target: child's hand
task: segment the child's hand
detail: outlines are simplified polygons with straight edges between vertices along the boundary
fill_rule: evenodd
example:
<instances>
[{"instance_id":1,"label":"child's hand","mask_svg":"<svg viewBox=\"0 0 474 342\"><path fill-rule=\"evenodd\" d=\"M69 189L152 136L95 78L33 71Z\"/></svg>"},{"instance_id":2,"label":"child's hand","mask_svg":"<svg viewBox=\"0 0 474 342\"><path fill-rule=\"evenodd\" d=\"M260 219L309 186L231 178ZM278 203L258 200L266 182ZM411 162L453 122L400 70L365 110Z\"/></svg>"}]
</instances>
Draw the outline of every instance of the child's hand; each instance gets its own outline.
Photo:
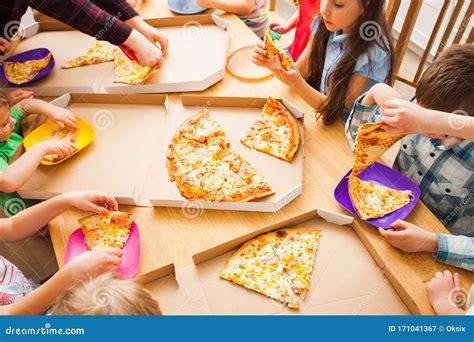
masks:
<instances>
[{"instance_id":1,"label":"child's hand","mask_svg":"<svg viewBox=\"0 0 474 342\"><path fill-rule=\"evenodd\" d=\"M456 291L461 291L458 272L453 274L448 270L442 272L437 272L435 275L426 285L430 302L437 315L464 315L465 311L457 307L456 302Z\"/></svg>"},{"instance_id":2,"label":"child's hand","mask_svg":"<svg viewBox=\"0 0 474 342\"><path fill-rule=\"evenodd\" d=\"M24 90L22 89L18 89L9 93L8 96L10 100L12 106L25 99L29 99L33 97L33 92Z\"/></svg>"},{"instance_id":3,"label":"child's hand","mask_svg":"<svg viewBox=\"0 0 474 342\"><path fill-rule=\"evenodd\" d=\"M48 116L53 120L62 128L66 126L68 126L75 129L78 129L77 121L73 113L70 111L66 109L61 107L53 106L55 108L51 108L51 111L48 112Z\"/></svg>"},{"instance_id":4,"label":"child's hand","mask_svg":"<svg viewBox=\"0 0 474 342\"><path fill-rule=\"evenodd\" d=\"M281 34L284 34L288 32L289 30L288 26L284 25L285 24L276 23L272 23L269 25L269 29L275 32L277 32Z\"/></svg>"},{"instance_id":5,"label":"child's hand","mask_svg":"<svg viewBox=\"0 0 474 342\"><path fill-rule=\"evenodd\" d=\"M2 55L7 53L11 50L11 46L12 46L10 42L6 39L2 37L0 37L0 54L2 54Z\"/></svg>"},{"instance_id":6,"label":"child's hand","mask_svg":"<svg viewBox=\"0 0 474 342\"><path fill-rule=\"evenodd\" d=\"M276 54L271 61L270 69L271 69L276 77L281 81L290 86L296 86L299 82L304 81L299 71L294 63L292 64L290 70L286 71L281 64L280 57Z\"/></svg>"},{"instance_id":7,"label":"child's hand","mask_svg":"<svg viewBox=\"0 0 474 342\"><path fill-rule=\"evenodd\" d=\"M270 60L267 56L267 51L265 46L263 42L258 42L255 47L253 51L252 60L254 64L265 67L270 69L271 65L271 61Z\"/></svg>"},{"instance_id":8,"label":"child's hand","mask_svg":"<svg viewBox=\"0 0 474 342\"><path fill-rule=\"evenodd\" d=\"M409 134L428 133L425 128L429 125L429 119L430 114L428 110L414 103L400 99L393 99L385 102L382 107L383 116L381 120L385 125L384 128L388 133L405 134Z\"/></svg>"},{"instance_id":9,"label":"child's hand","mask_svg":"<svg viewBox=\"0 0 474 342\"><path fill-rule=\"evenodd\" d=\"M111 211L115 211L118 210L118 204L114 198L103 193L98 191L78 191L74 192L71 192L64 194L68 203L73 206L81 210L87 211L99 214L107 214Z\"/></svg>"},{"instance_id":10,"label":"child's hand","mask_svg":"<svg viewBox=\"0 0 474 342\"><path fill-rule=\"evenodd\" d=\"M152 43L146 38L141 33L134 29L124 44L126 46L134 53L138 60L138 62L142 67L149 66L158 69L160 68L163 62L163 52L159 47Z\"/></svg>"},{"instance_id":11,"label":"child's hand","mask_svg":"<svg viewBox=\"0 0 474 342\"><path fill-rule=\"evenodd\" d=\"M139 25L135 28L147 39L154 45L158 42L161 48L161 51L163 55L167 53L169 42L168 40L161 31L143 21L141 21Z\"/></svg>"},{"instance_id":12,"label":"child's hand","mask_svg":"<svg viewBox=\"0 0 474 342\"><path fill-rule=\"evenodd\" d=\"M116 248L108 248L99 250L87 251L70 260L60 271L63 270L70 273L73 278L80 281L91 277L95 277L101 274L109 272L115 272L122 262L123 250Z\"/></svg>"},{"instance_id":13,"label":"child's hand","mask_svg":"<svg viewBox=\"0 0 474 342\"><path fill-rule=\"evenodd\" d=\"M43 141L35 144L34 147L41 149L43 156L53 154L57 154L59 160L63 159L70 155L76 151L76 146L68 141L57 139L52 139L50 140Z\"/></svg>"},{"instance_id":14,"label":"child's hand","mask_svg":"<svg viewBox=\"0 0 474 342\"><path fill-rule=\"evenodd\" d=\"M438 239L435 233L426 231L413 224L400 220L398 220L392 224L392 230L386 230L382 228L379 228L379 232L390 245L403 251L404 252L420 252L424 251L429 252L436 252L438 248Z\"/></svg>"}]
</instances>

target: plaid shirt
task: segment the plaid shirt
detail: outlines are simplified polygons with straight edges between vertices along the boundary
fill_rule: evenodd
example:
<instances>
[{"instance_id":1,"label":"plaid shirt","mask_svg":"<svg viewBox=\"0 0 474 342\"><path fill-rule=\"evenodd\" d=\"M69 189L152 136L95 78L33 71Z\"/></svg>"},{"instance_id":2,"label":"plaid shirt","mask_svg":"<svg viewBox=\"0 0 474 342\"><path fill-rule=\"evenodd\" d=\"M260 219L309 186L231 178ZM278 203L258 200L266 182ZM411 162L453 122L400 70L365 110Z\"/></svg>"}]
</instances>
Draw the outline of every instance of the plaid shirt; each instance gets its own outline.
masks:
<instances>
[{"instance_id":1,"label":"plaid shirt","mask_svg":"<svg viewBox=\"0 0 474 342\"><path fill-rule=\"evenodd\" d=\"M438 251L432 255L438 261L451 265L466 269L470 271L474 271L474 237L457 236L444 234L438 234Z\"/></svg>"},{"instance_id":2,"label":"plaid shirt","mask_svg":"<svg viewBox=\"0 0 474 342\"><path fill-rule=\"evenodd\" d=\"M474 237L474 143L467 141L452 145L440 145L435 139L430 139L423 135L408 135L402 139L400 152L397 156L394 167L416 183L421 191L421 198L424 203L448 229L453 235L465 235ZM382 114L378 105L364 106L360 102L366 94L362 94L355 103L346 123L346 134L353 150L358 127L363 123L380 121Z\"/></svg>"},{"instance_id":3,"label":"plaid shirt","mask_svg":"<svg viewBox=\"0 0 474 342\"><path fill-rule=\"evenodd\" d=\"M139 14L124 0L96 0L92 1L84 0L17 0L9 2L0 2L0 35L9 41L18 29L20 20L23 15L29 6L47 15L63 22L90 36L94 36L99 40L106 40L115 45L120 45L127 39L133 29L123 22Z\"/></svg>"}]
</instances>

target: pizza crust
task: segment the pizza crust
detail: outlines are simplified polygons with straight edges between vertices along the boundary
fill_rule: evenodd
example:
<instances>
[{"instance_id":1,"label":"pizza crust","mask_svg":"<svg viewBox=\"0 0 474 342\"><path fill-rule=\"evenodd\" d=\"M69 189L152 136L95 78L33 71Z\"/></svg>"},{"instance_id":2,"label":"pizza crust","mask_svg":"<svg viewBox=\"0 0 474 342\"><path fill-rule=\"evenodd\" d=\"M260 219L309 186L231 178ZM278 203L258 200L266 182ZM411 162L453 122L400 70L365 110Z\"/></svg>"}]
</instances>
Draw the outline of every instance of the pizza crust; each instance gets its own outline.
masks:
<instances>
[{"instance_id":1,"label":"pizza crust","mask_svg":"<svg viewBox=\"0 0 474 342\"><path fill-rule=\"evenodd\" d=\"M279 49L273 40L270 35L269 30L267 30L264 36L264 41L266 48L267 52L267 56L270 60L271 59L276 55L278 55L282 66L286 71L290 70L293 63L292 59L286 54L283 50Z\"/></svg>"}]
</instances>

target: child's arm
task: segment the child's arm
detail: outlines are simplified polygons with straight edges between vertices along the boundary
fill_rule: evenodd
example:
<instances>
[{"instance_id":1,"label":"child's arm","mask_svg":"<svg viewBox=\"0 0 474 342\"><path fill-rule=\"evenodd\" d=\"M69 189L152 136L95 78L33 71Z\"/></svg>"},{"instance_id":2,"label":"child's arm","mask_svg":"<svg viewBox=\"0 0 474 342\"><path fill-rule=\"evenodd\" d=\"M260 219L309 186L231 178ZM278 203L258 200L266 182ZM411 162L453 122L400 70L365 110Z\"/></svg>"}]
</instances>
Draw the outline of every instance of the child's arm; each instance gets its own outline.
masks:
<instances>
[{"instance_id":1,"label":"child's arm","mask_svg":"<svg viewBox=\"0 0 474 342\"><path fill-rule=\"evenodd\" d=\"M90 277L94 277L106 272L114 272L121 263L123 251L119 249L102 249L104 250L89 251L85 252L73 259L63 267L45 283L21 299L12 304L4 306L0 306L0 314L7 315L40 315L45 313L63 293L81 281Z\"/></svg>"},{"instance_id":2,"label":"child's arm","mask_svg":"<svg viewBox=\"0 0 474 342\"><path fill-rule=\"evenodd\" d=\"M59 158L63 158L69 155L75 151L75 147L70 142L59 140L48 140L35 144L19 158L7 167L4 171L0 173L0 191L9 193L14 192L20 188L31 176L38 167L45 155L52 154L57 154Z\"/></svg>"},{"instance_id":3,"label":"child's arm","mask_svg":"<svg viewBox=\"0 0 474 342\"><path fill-rule=\"evenodd\" d=\"M372 105L376 104L381 107L384 107L386 102L387 101L395 99L401 99L403 98L395 89L388 85L384 83L378 83L371 88L367 93L361 103L361 104L366 105Z\"/></svg>"},{"instance_id":4,"label":"child's arm","mask_svg":"<svg viewBox=\"0 0 474 342\"><path fill-rule=\"evenodd\" d=\"M279 33L281 34L285 34L290 31L297 26L296 25L296 24L299 18L299 11L296 11L292 16L287 22L286 24L274 23L269 24L269 29Z\"/></svg>"},{"instance_id":5,"label":"child's arm","mask_svg":"<svg viewBox=\"0 0 474 342\"><path fill-rule=\"evenodd\" d=\"M34 206L26 209L20 213L10 218L0 219L0 241L16 241L21 240L32 235L45 226L54 218L71 207L75 207L82 210L98 213L105 214L112 210L117 210L118 206L114 199L98 192L72 192L59 195L51 199Z\"/></svg>"},{"instance_id":6,"label":"child's arm","mask_svg":"<svg viewBox=\"0 0 474 342\"><path fill-rule=\"evenodd\" d=\"M51 119L57 122L61 127L68 126L78 130L77 122L75 117L73 113L66 109L56 106L44 101L37 99L31 98L33 99L26 99L19 102L14 106L18 108L22 113L24 117L30 114L42 114L47 116Z\"/></svg>"},{"instance_id":7,"label":"child's arm","mask_svg":"<svg viewBox=\"0 0 474 342\"><path fill-rule=\"evenodd\" d=\"M222 10L231 13L238 15L249 15L254 11L255 0L197 0L198 5L204 8L213 8Z\"/></svg>"},{"instance_id":8,"label":"child's arm","mask_svg":"<svg viewBox=\"0 0 474 342\"><path fill-rule=\"evenodd\" d=\"M424 108L414 103L404 100L390 100L385 102L382 120L386 125L385 129L389 132L393 133L410 134L444 134L460 138L474 142L474 117L465 115L448 113Z\"/></svg>"}]
</instances>

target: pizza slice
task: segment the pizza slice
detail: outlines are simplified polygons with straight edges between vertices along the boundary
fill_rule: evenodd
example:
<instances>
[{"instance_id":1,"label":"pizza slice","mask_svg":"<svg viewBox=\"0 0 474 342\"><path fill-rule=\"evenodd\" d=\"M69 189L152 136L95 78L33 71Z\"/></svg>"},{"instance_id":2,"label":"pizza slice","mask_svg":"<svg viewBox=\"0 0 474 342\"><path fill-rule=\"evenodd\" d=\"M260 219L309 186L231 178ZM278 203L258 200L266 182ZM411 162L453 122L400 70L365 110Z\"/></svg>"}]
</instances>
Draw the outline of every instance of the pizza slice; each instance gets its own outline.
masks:
<instances>
[{"instance_id":1,"label":"pizza slice","mask_svg":"<svg viewBox=\"0 0 474 342\"><path fill-rule=\"evenodd\" d=\"M356 139L355 152L355 162L351 174L356 176L362 172L367 167L373 163L394 144L404 136L400 134L394 134L386 132L383 128L383 123L367 123L369 124L364 124L359 127Z\"/></svg>"},{"instance_id":2,"label":"pizza slice","mask_svg":"<svg viewBox=\"0 0 474 342\"><path fill-rule=\"evenodd\" d=\"M154 68L147 66L148 67L143 67L135 61L126 56L120 49L116 48L113 53L114 67L115 76L114 83L122 83L132 85L141 85L145 83L154 70Z\"/></svg>"},{"instance_id":3,"label":"pizza slice","mask_svg":"<svg viewBox=\"0 0 474 342\"><path fill-rule=\"evenodd\" d=\"M178 137L196 141L202 143L208 143L208 140L218 136L225 137L224 131L221 125L217 121L210 117L209 110L203 106L196 114L192 116L188 119L180 126L176 135Z\"/></svg>"},{"instance_id":4,"label":"pizza slice","mask_svg":"<svg viewBox=\"0 0 474 342\"><path fill-rule=\"evenodd\" d=\"M289 308L296 309L300 308L297 295L293 291L289 282L284 272L283 264L270 243L267 236L263 235L246 243L231 256L220 273L220 277L236 284L265 295L288 305Z\"/></svg>"},{"instance_id":5,"label":"pizza slice","mask_svg":"<svg viewBox=\"0 0 474 342\"><path fill-rule=\"evenodd\" d=\"M264 42L267 52L267 58L272 59L275 55L279 56L282 67L287 71L290 69L293 63L292 59L281 49L277 46L277 42L274 41L271 36L269 30L267 30L264 36Z\"/></svg>"},{"instance_id":6,"label":"pizza slice","mask_svg":"<svg viewBox=\"0 0 474 342\"><path fill-rule=\"evenodd\" d=\"M291 161L294 157L299 147L300 141L300 135L298 123L293 116L282 103L270 97L267 101L257 121L251 126L249 130L241 140L242 144L250 148L276 157L286 161Z\"/></svg>"},{"instance_id":7,"label":"pizza slice","mask_svg":"<svg viewBox=\"0 0 474 342\"><path fill-rule=\"evenodd\" d=\"M25 61L27 62L5 62L3 65L4 74L9 82L19 85L30 81L41 71L46 68L50 61L52 57L51 52L45 57L40 59Z\"/></svg>"},{"instance_id":8,"label":"pizza slice","mask_svg":"<svg viewBox=\"0 0 474 342\"><path fill-rule=\"evenodd\" d=\"M93 250L107 248L123 248L129 237L132 223L132 214L118 211L113 211L106 215L99 215L95 214L81 219L79 220L84 236L84 241L89 250Z\"/></svg>"},{"instance_id":9,"label":"pizza slice","mask_svg":"<svg viewBox=\"0 0 474 342\"><path fill-rule=\"evenodd\" d=\"M395 211L403 207L408 204L413 196L412 192L409 190L398 190L368 181L362 180L355 176L351 175L348 182L348 190L352 203L360 218L365 220L382 217Z\"/></svg>"},{"instance_id":10,"label":"pizza slice","mask_svg":"<svg viewBox=\"0 0 474 342\"><path fill-rule=\"evenodd\" d=\"M74 145L77 150L77 141L78 137L77 130L73 128L69 127L65 127L63 128L59 128L53 131L53 133L49 136L44 138L44 140L50 140L55 139L64 140L69 142ZM46 155L43 159L47 161L54 162L61 160L57 154L51 154L50 155Z\"/></svg>"},{"instance_id":11,"label":"pizza slice","mask_svg":"<svg viewBox=\"0 0 474 342\"><path fill-rule=\"evenodd\" d=\"M61 69L67 69L74 68L87 65L98 64L113 61L114 57L111 47L107 43L103 42L98 42L90 48L82 55L77 57L62 65Z\"/></svg>"},{"instance_id":12,"label":"pizza slice","mask_svg":"<svg viewBox=\"0 0 474 342\"><path fill-rule=\"evenodd\" d=\"M291 229L282 229L269 234L269 239L273 241L272 245L281 261L290 281L293 291L304 299L306 294L310 287L310 282L316 255L319 245L319 230L299 228L293 228Z\"/></svg>"}]
</instances>

